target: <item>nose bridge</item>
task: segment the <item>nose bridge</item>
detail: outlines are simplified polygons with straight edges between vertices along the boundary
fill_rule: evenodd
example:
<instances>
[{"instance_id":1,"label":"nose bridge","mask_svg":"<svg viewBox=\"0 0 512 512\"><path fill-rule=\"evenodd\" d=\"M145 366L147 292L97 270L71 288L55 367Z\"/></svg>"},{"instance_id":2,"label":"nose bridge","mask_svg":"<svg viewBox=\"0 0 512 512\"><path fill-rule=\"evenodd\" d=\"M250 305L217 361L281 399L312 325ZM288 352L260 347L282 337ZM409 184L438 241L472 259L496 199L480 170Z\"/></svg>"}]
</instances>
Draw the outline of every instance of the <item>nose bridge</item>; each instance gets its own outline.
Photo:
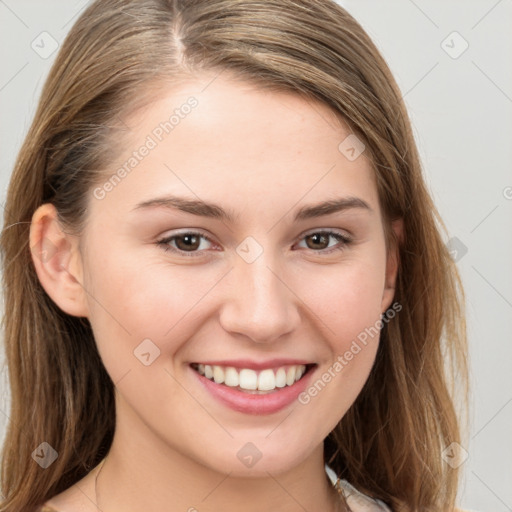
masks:
<instances>
[{"instance_id":1,"label":"nose bridge","mask_svg":"<svg viewBox=\"0 0 512 512\"><path fill-rule=\"evenodd\" d=\"M283 276L279 275L279 266L270 250L264 250L252 261L242 256L235 258L235 267L231 273L232 286L229 287L232 291L221 316L221 320L225 329L233 333L243 334L258 342L269 342L293 330L299 322L299 315L297 311L293 295L283 281Z\"/></svg>"}]
</instances>

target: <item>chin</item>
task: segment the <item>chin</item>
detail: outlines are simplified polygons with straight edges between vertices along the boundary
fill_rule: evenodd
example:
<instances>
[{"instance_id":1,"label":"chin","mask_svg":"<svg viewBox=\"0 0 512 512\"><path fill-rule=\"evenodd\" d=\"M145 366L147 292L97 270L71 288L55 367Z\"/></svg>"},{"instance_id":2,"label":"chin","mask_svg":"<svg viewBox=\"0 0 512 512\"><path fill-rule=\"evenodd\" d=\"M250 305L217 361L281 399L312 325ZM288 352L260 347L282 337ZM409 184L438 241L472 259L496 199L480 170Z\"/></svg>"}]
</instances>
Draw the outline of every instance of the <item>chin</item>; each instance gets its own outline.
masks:
<instances>
[{"instance_id":1,"label":"chin","mask_svg":"<svg viewBox=\"0 0 512 512\"><path fill-rule=\"evenodd\" d=\"M224 474L229 473L231 477L247 478L268 477L269 473L274 476L289 471L298 466L309 457L312 453L304 451L304 444L300 449L284 442L285 441L274 444L266 440L266 447L263 439L260 444L256 439L255 442L247 442L238 447L234 450L220 451L217 458L206 461L203 463L213 470ZM215 455L211 451L209 455Z\"/></svg>"}]
</instances>

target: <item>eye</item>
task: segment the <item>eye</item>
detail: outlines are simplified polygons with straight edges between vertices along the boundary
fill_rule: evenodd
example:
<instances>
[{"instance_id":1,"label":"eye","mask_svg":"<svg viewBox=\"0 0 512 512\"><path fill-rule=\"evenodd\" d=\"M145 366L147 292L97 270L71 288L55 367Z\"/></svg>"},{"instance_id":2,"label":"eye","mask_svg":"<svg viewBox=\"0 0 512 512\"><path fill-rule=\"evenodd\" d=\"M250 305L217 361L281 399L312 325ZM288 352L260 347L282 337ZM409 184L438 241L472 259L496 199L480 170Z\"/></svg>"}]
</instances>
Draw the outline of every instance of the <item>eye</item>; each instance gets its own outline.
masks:
<instances>
[{"instance_id":1,"label":"eye","mask_svg":"<svg viewBox=\"0 0 512 512\"><path fill-rule=\"evenodd\" d=\"M204 246L203 241L212 244L212 240L208 237L199 232L184 232L166 237L156 242L158 246L162 247L164 251L171 252L188 257L196 257L201 256L202 251L209 248ZM329 230L322 230L305 235L302 239L306 241L307 248L319 253L326 254L343 249L351 243L351 238L341 233ZM338 245L329 245L329 239L334 239L338 241Z\"/></svg>"},{"instance_id":2,"label":"eye","mask_svg":"<svg viewBox=\"0 0 512 512\"><path fill-rule=\"evenodd\" d=\"M341 233L329 230L325 230L323 231L319 231L308 234L303 238L306 242L307 248L312 249L316 252L320 252L323 254L328 254L334 251L342 250L352 242L351 238ZM338 245L330 246L329 243L329 239L334 239L338 240Z\"/></svg>"},{"instance_id":3,"label":"eye","mask_svg":"<svg viewBox=\"0 0 512 512\"><path fill-rule=\"evenodd\" d=\"M199 249L205 249L204 245L201 240L205 240L209 243L213 243L210 239L201 233L197 232L183 232L185 233L176 234L157 241L157 245L162 247L166 251L173 252L188 257L195 257L201 254L197 254Z\"/></svg>"}]
</instances>

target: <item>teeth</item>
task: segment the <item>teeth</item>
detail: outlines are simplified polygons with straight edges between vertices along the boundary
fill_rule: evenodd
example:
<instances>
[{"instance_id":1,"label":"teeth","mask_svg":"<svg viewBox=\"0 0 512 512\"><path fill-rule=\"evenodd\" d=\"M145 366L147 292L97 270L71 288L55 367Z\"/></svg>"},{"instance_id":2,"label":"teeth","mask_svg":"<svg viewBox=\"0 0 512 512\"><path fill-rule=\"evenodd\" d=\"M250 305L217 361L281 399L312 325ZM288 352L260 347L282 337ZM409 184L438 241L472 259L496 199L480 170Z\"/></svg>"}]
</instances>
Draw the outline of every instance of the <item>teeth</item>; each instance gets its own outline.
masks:
<instances>
[{"instance_id":1,"label":"teeth","mask_svg":"<svg viewBox=\"0 0 512 512\"><path fill-rule=\"evenodd\" d=\"M268 369L260 372L258 379L258 390L266 391L275 389L275 376L273 370Z\"/></svg>"},{"instance_id":2,"label":"teeth","mask_svg":"<svg viewBox=\"0 0 512 512\"><path fill-rule=\"evenodd\" d=\"M283 368L279 368L277 372L276 371L275 382L276 387L277 387L281 388L286 386L286 372Z\"/></svg>"},{"instance_id":3,"label":"teeth","mask_svg":"<svg viewBox=\"0 0 512 512\"><path fill-rule=\"evenodd\" d=\"M250 369L242 369L239 374L239 385L242 389L251 390L256 390L258 387L258 379L257 374L254 370Z\"/></svg>"},{"instance_id":4,"label":"teeth","mask_svg":"<svg viewBox=\"0 0 512 512\"><path fill-rule=\"evenodd\" d=\"M291 386L303 376L306 370L306 365L295 365L287 368L281 367L274 373L274 369L266 369L259 372L259 375L255 370L249 369L244 369L238 370L233 367L226 367L211 365L198 364L193 367L202 375L218 384L223 384L230 387L238 387L244 390L253 391L257 390L262 391L271 391L277 388L282 388L286 386Z\"/></svg>"},{"instance_id":5,"label":"teeth","mask_svg":"<svg viewBox=\"0 0 512 512\"><path fill-rule=\"evenodd\" d=\"M286 379L286 383L289 387L290 386L295 382L296 371L296 367L290 367L287 372Z\"/></svg>"},{"instance_id":6,"label":"teeth","mask_svg":"<svg viewBox=\"0 0 512 512\"><path fill-rule=\"evenodd\" d=\"M214 381L218 384L220 384L224 383L225 378L224 374L224 370L221 367L217 366L213 366L213 377Z\"/></svg>"},{"instance_id":7,"label":"teeth","mask_svg":"<svg viewBox=\"0 0 512 512\"><path fill-rule=\"evenodd\" d=\"M227 367L225 371L225 376L224 383L228 386L232 387L236 387L239 386L239 375L235 368L231 367Z\"/></svg>"}]
</instances>

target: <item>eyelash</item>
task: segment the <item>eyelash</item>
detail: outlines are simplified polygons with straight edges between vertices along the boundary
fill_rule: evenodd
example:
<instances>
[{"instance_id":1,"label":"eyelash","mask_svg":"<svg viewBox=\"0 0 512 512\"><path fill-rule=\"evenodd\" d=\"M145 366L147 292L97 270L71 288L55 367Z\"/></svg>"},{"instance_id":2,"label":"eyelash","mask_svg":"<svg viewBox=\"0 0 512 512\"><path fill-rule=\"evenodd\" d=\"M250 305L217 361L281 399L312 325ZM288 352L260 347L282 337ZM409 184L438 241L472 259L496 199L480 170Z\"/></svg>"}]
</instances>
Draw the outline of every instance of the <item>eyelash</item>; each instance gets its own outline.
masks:
<instances>
[{"instance_id":1,"label":"eyelash","mask_svg":"<svg viewBox=\"0 0 512 512\"><path fill-rule=\"evenodd\" d=\"M156 244L166 252L171 252L188 257L201 257L200 251L183 251L170 246L169 244L172 240L189 235L199 236L213 244L214 242L207 236L199 232L189 231L191 232L185 232L167 237L157 241ZM328 249L324 249L317 251L310 249L308 249L314 252L324 254L329 254L333 252L345 249L353 240L347 236L337 232L328 229L326 230L321 230L308 233L303 236L301 240L316 234L321 234L331 236L339 240L342 244L339 246Z\"/></svg>"}]
</instances>

